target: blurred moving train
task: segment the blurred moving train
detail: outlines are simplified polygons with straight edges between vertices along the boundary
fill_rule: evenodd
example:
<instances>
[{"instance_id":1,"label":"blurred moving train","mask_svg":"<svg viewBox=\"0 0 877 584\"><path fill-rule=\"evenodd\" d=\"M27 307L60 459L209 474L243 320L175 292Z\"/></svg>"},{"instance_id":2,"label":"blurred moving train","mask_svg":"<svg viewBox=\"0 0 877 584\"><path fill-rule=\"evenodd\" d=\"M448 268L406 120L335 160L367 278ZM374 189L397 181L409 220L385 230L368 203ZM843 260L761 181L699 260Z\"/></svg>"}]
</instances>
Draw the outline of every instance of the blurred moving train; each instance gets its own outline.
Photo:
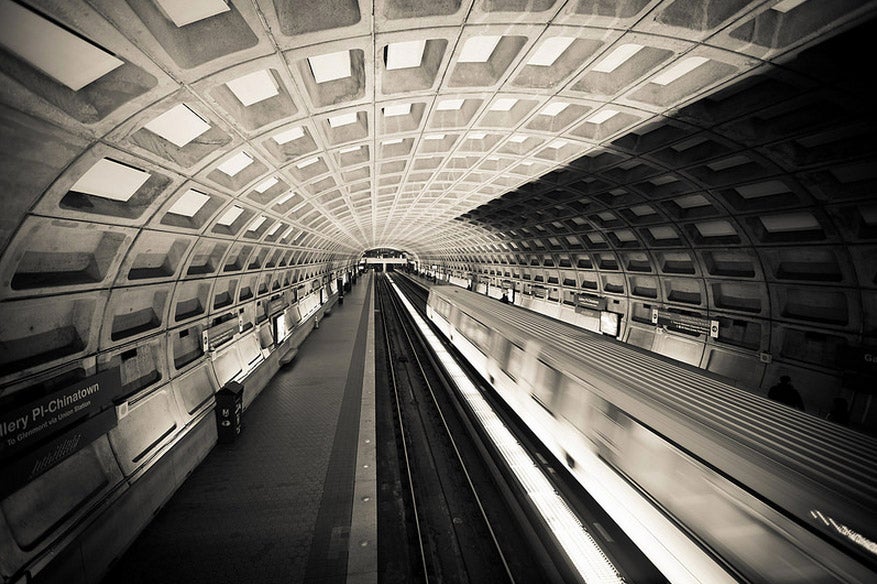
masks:
<instances>
[{"instance_id":1,"label":"blurred moving train","mask_svg":"<svg viewBox=\"0 0 877 584\"><path fill-rule=\"evenodd\" d=\"M877 440L798 412L720 381L717 377L588 331L452 286L433 286L429 294L427 316L446 337L658 567L672 582L877 582Z\"/></svg>"}]
</instances>

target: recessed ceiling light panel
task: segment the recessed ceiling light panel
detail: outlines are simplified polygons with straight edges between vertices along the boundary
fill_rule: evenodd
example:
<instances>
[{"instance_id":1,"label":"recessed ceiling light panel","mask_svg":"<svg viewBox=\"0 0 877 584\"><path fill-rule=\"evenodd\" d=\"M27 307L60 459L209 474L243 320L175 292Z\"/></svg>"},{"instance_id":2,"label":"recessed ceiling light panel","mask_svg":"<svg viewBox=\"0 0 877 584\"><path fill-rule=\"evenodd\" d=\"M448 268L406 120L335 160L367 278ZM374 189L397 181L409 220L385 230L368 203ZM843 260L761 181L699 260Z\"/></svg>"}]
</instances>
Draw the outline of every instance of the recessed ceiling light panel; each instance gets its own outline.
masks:
<instances>
[{"instance_id":1,"label":"recessed ceiling light panel","mask_svg":"<svg viewBox=\"0 0 877 584\"><path fill-rule=\"evenodd\" d=\"M675 81L709 61L709 59L704 57L689 57L678 62L652 79L652 83L665 86Z\"/></svg>"},{"instance_id":2,"label":"recessed ceiling light panel","mask_svg":"<svg viewBox=\"0 0 877 584\"><path fill-rule=\"evenodd\" d=\"M611 109L604 109L587 119L587 122L595 124L602 124L621 112Z\"/></svg>"},{"instance_id":3,"label":"recessed ceiling light panel","mask_svg":"<svg viewBox=\"0 0 877 584\"><path fill-rule=\"evenodd\" d=\"M409 103L405 104L398 104L385 106L383 109L385 117L401 116L410 114L412 104Z\"/></svg>"},{"instance_id":4,"label":"recessed ceiling light panel","mask_svg":"<svg viewBox=\"0 0 877 584\"><path fill-rule=\"evenodd\" d=\"M308 60L311 70L317 83L323 83L346 78L351 76L351 71L350 50L341 51L309 57Z\"/></svg>"},{"instance_id":5,"label":"recessed ceiling light panel","mask_svg":"<svg viewBox=\"0 0 877 584\"><path fill-rule=\"evenodd\" d=\"M563 102L553 102L542 109L539 113L540 115L551 116L555 116L559 114L567 108L570 104Z\"/></svg>"},{"instance_id":6,"label":"recessed ceiling light panel","mask_svg":"<svg viewBox=\"0 0 877 584\"><path fill-rule=\"evenodd\" d=\"M47 20L36 13L12 1L6 0L0 3L0 45L7 49L47 75L74 91L79 90L124 64L124 62L96 45Z\"/></svg>"},{"instance_id":7,"label":"recessed ceiling light panel","mask_svg":"<svg viewBox=\"0 0 877 584\"><path fill-rule=\"evenodd\" d=\"M253 232L257 230L264 224L267 219L265 215L260 216L251 223L248 228L248 231Z\"/></svg>"},{"instance_id":8,"label":"recessed ceiling light panel","mask_svg":"<svg viewBox=\"0 0 877 584\"><path fill-rule=\"evenodd\" d=\"M184 104L179 104L147 123L144 127L148 130L164 138L178 147L182 148L196 138L210 129L209 124Z\"/></svg>"},{"instance_id":9,"label":"recessed ceiling light panel","mask_svg":"<svg viewBox=\"0 0 877 584\"><path fill-rule=\"evenodd\" d=\"M357 119L357 112L351 112L349 113L341 114L336 116L332 116L328 118L328 122L331 128L336 128L351 124L356 123Z\"/></svg>"},{"instance_id":10,"label":"recessed ceiling light panel","mask_svg":"<svg viewBox=\"0 0 877 584\"><path fill-rule=\"evenodd\" d=\"M156 0L156 2L162 10L174 23L178 27L182 27L193 23L231 10L225 0Z\"/></svg>"},{"instance_id":11,"label":"recessed ceiling light panel","mask_svg":"<svg viewBox=\"0 0 877 584\"><path fill-rule=\"evenodd\" d=\"M280 181L275 177L270 177L256 186L254 190L260 193L264 193L278 183Z\"/></svg>"},{"instance_id":12,"label":"recessed ceiling light panel","mask_svg":"<svg viewBox=\"0 0 877 584\"><path fill-rule=\"evenodd\" d=\"M458 59L458 63L484 63L489 60L502 37L500 36L476 36L468 39L465 43Z\"/></svg>"},{"instance_id":13,"label":"recessed ceiling light panel","mask_svg":"<svg viewBox=\"0 0 877 584\"><path fill-rule=\"evenodd\" d=\"M96 196L116 201L127 202L151 176L150 173L104 158L96 163L78 179L70 189L72 191Z\"/></svg>"},{"instance_id":14,"label":"recessed ceiling light panel","mask_svg":"<svg viewBox=\"0 0 877 584\"><path fill-rule=\"evenodd\" d=\"M416 40L414 41L392 43L387 46L387 59L386 66L387 70L395 70L413 68L419 67L421 64L426 40Z\"/></svg>"},{"instance_id":15,"label":"recessed ceiling light panel","mask_svg":"<svg viewBox=\"0 0 877 584\"><path fill-rule=\"evenodd\" d=\"M567 49L575 39L571 37L552 37L545 40L527 61L527 65L540 66L551 66Z\"/></svg>"},{"instance_id":16,"label":"recessed ceiling light panel","mask_svg":"<svg viewBox=\"0 0 877 584\"><path fill-rule=\"evenodd\" d=\"M464 102L464 99L447 99L439 102L436 107L437 111L455 111L461 109Z\"/></svg>"},{"instance_id":17,"label":"recessed ceiling light panel","mask_svg":"<svg viewBox=\"0 0 877 584\"><path fill-rule=\"evenodd\" d=\"M234 223L240 216L243 212L243 208L235 205L230 208L217 220L217 224L228 227Z\"/></svg>"},{"instance_id":18,"label":"recessed ceiling light panel","mask_svg":"<svg viewBox=\"0 0 877 584\"><path fill-rule=\"evenodd\" d=\"M782 0L770 8L773 10L782 13L786 13L792 10L805 2L807 0Z\"/></svg>"},{"instance_id":19,"label":"recessed ceiling light panel","mask_svg":"<svg viewBox=\"0 0 877 584\"><path fill-rule=\"evenodd\" d=\"M253 163L253 159L249 155L244 152L240 152L235 155L224 162L217 167L219 170L229 176L234 176L249 165Z\"/></svg>"},{"instance_id":20,"label":"recessed ceiling light panel","mask_svg":"<svg viewBox=\"0 0 877 584\"><path fill-rule=\"evenodd\" d=\"M199 192L192 189L188 189L168 210L169 213L185 216L192 218L211 198L207 195Z\"/></svg>"},{"instance_id":21,"label":"recessed ceiling light panel","mask_svg":"<svg viewBox=\"0 0 877 584\"><path fill-rule=\"evenodd\" d=\"M294 140L304 137L304 130L300 127L295 127L279 133L274 136L273 139L277 144L282 145Z\"/></svg>"},{"instance_id":22,"label":"recessed ceiling light panel","mask_svg":"<svg viewBox=\"0 0 877 584\"><path fill-rule=\"evenodd\" d=\"M518 101L518 99L512 98L499 98L490 106L490 110L495 111L499 111L506 112L511 110Z\"/></svg>"},{"instance_id":23,"label":"recessed ceiling light panel","mask_svg":"<svg viewBox=\"0 0 877 584\"><path fill-rule=\"evenodd\" d=\"M643 48L643 45L635 44L623 44L618 47L593 67L592 70L597 72L608 73L612 72L627 61Z\"/></svg>"},{"instance_id":24,"label":"recessed ceiling light panel","mask_svg":"<svg viewBox=\"0 0 877 584\"><path fill-rule=\"evenodd\" d=\"M279 91L277 84L272 74L267 70L261 70L243 76L227 82L226 85L240 102L246 107L278 95Z\"/></svg>"}]
</instances>

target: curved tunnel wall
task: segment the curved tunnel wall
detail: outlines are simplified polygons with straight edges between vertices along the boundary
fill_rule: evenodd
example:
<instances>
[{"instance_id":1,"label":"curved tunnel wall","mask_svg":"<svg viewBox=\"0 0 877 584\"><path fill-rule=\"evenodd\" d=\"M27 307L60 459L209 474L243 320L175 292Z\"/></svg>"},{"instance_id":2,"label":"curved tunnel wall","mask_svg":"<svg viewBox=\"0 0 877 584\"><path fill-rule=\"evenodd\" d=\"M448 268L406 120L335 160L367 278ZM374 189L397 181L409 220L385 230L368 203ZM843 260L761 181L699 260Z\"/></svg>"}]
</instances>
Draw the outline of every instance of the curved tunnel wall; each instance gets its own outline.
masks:
<instances>
[{"instance_id":1,"label":"curved tunnel wall","mask_svg":"<svg viewBox=\"0 0 877 584\"><path fill-rule=\"evenodd\" d=\"M118 405L139 411L51 470L55 479L33 482L1 501L0 568L2 575L70 570L92 582L139 525L131 516L156 510L213 442L205 421L221 378L200 351L202 331L241 320L250 332L234 350L242 362L253 352L270 306L295 306L300 295L352 268L361 251L382 246L408 250L424 264L439 263L462 278L512 282L522 291L543 280L548 310L560 311L575 292L605 297L624 318L624 340L762 387L788 370L816 413L836 394L850 395L835 357L844 347L873 346L875 298L873 119L856 85L864 52L845 32L832 50L819 52L820 42L873 17L876 3L695 0L429 2L336 0L318 3L231 0L200 20L184 23L162 1L0 0L0 32L0 404L14 408L97 372L120 367L123 389ZM11 38L23 18L73 34L71 45L114 67L81 86L86 70L29 62L36 57ZM720 319L719 340L657 333L644 315L654 306ZM421 59L399 65L397 50L414 51Z\"/></svg>"},{"instance_id":2,"label":"curved tunnel wall","mask_svg":"<svg viewBox=\"0 0 877 584\"><path fill-rule=\"evenodd\" d=\"M783 374L791 375L812 414L826 416L836 396L852 402L854 419L871 433L877 428L869 397L874 378L863 359L877 344L877 221L875 123L867 81L850 57L866 46L875 29L870 23L803 53L774 70L762 72L626 135L554 172L461 216L459 220L491 229L499 243L457 249L455 254L428 258L464 284L470 280L497 293L505 286L516 289L520 303L599 332L599 313L576 308L579 294L608 301L608 309L623 316L622 340L736 380L740 386L764 393ZM653 308L720 322L718 338L672 331L652 323Z\"/></svg>"}]
</instances>

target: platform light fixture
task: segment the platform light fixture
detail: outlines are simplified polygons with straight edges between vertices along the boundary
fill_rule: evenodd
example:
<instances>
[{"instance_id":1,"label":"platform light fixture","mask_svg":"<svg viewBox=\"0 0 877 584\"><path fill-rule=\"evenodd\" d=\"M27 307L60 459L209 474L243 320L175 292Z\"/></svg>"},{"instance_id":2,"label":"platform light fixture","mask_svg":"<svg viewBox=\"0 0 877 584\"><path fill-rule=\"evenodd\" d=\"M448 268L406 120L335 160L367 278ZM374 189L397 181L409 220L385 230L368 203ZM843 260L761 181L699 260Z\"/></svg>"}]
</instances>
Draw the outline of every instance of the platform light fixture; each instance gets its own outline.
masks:
<instances>
[{"instance_id":1,"label":"platform light fixture","mask_svg":"<svg viewBox=\"0 0 877 584\"><path fill-rule=\"evenodd\" d=\"M383 108L384 116L387 117L391 117L402 116L410 114L412 105L410 102L405 104L400 104L388 105Z\"/></svg>"},{"instance_id":2,"label":"platform light fixture","mask_svg":"<svg viewBox=\"0 0 877 584\"><path fill-rule=\"evenodd\" d=\"M346 78L351 76L351 62L349 50L345 50L311 57L308 57L308 62L315 80L318 84Z\"/></svg>"},{"instance_id":3,"label":"platform light fixture","mask_svg":"<svg viewBox=\"0 0 877 584\"><path fill-rule=\"evenodd\" d=\"M240 207L236 205L232 205L217 221L217 225L228 227L230 226L240 217L244 210Z\"/></svg>"},{"instance_id":4,"label":"platform light fixture","mask_svg":"<svg viewBox=\"0 0 877 584\"><path fill-rule=\"evenodd\" d=\"M396 70L420 67L426 43L426 40L417 40L413 41L408 41L387 44L386 70Z\"/></svg>"},{"instance_id":5,"label":"platform light fixture","mask_svg":"<svg viewBox=\"0 0 877 584\"><path fill-rule=\"evenodd\" d=\"M278 145L282 145L300 138L304 137L304 131L302 127L294 127L277 134L272 138Z\"/></svg>"},{"instance_id":6,"label":"platform light fixture","mask_svg":"<svg viewBox=\"0 0 877 584\"><path fill-rule=\"evenodd\" d=\"M111 200L123 202L127 202L141 187L150 177L150 173L138 169L103 157L84 173L73 185L70 190Z\"/></svg>"},{"instance_id":7,"label":"platform light fixture","mask_svg":"<svg viewBox=\"0 0 877 584\"><path fill-rule=\"evenodd\" d=\"M549 143L547 147L556 150L560 149L570 144L569 140L561 139L557 139Z\"/></svg>"},{"instance_id":8,"label":"platform light fixture","mask_svg":"<svg viewBox=\"0 0 877 584\"><path fill-rule=\"evenodd\" d=\"M239 152L218 166L217 169L229 176L232 177L236 175L245 168L254 162L253 158L244 152Z\"/></svg>"},{"instance_id":9,"label":"platform light fixture","mask_svg":"<svg viewBox=\"0 0 877 584\"><path fill-rule=\"evenodd\" d=\"M227 82L226 85L239 101L246 107L273 97L279 95L279 89L275 79L269 70L259 70Z\"/></svg>"},{"instance_id":10,"label":"platform light fixture","mask_svg":"<svg viewBox=\"0 0 877 584\"><path fill-rule=\"evenodd\" d=\"M207 122L187 106L181 103L160 115L143 126L148 130L156 134L180 148L185 146L211 128Z\"/></svg>"},{"instance_id":11,"label":"platform light fixture","mask_svg":"<svg viewBox=\"0 0 877 584\"><path fill-rule=\"evenodd\" d=\"M382 145L388 146L390 145L401 144L403 141L403 139L399 138L395 139L390 139L382 141Z\"/></svg>"},{"instance_id":12,"label":"platform light fixture","mask_svg":"<svg viewBox=\"0 0 877 584\"><path fill-rule=\"evenodd\" d=\"M615 49L592 68L592 71L604 73L610 73L626 62L645 46L637 44L630 43L619 46Z\"/></svg>"},{"instance_id":13,"label":"platform light fixture","mask_svg":"<svg viewBox=\"0 0 877 584\"><path fill-rule=\"evenodd\" d=\"M485 138L486 137L486 133L482 132L470 132L467 137L468 139L473 140L481 140Z\"/></svg>"},{"instance_id":14,"label":"platform light fixture","mask_svg":"<svg viewBox=\"0 0 877 584\"><path fill-rule=\"evenodd\" d=\"M362 145L357 145L353 146L350 146L342 148L339 151L340 154L352 153L353 152L359 151L362 147Z\"/></svg>"},{"instance_id":15,"label":"platform light fixture","mask_svg":"<svg viewBox=\"0 0 877 584\"><path fill-rule=\"evenodd\" d=\"M5 0L0 3L0 45L60 83L74 91L79 90L121 66L125 63L106 50L44 18L36 12L9 0Z\"/></svg>"},{"instance_id":16,"label":"platform light fixture","mask_svg":"<svg viewBox=\"0 0 877 584\"><path fill-rule=\"evenodd\" d=\"M544 41L527 61L527 65L538 66L551 66L567 49L575 39L571 37L558 36L549 38Z\"/></svg>"},{"instance_id":17,"label":"platform light fixture","mask_svg":"<svg viewBox=\"0 0 877 584\"><path fill-rule=\"evenodd\" d=\"M458 63L484 63L489 60L502 37L500 36L475 36L466 40L459 56Z\"/></svg>"},{"instance_id":18,"label":"platform light fixture","mask_svg":"<svg viewBox=\"0 0 877 584\"><path fill-rule=\"evenodd\" d=\"M681 60L669 68L652 79L651 82L658 85L665 86L675 81L709 61L709 58L695 56Z\"/></svg>"},{"instance_id":19,"label":"platform light fixture","mask_svg":"<svg viewBox=\"0 0 877 584\"><path fill-rule=\"evenodd\" d=\"M521 134L516 134L508 138L508 141L513 143L520 144L526 141L529 137L529 136Z\"/></svg>"},{"instance_id":20,"label":"platform light fixture","mask_svg":"<svg viewBox=\"0 0 877 584\"><path fill-rule=\"evenodd\" d=\"M211 198L207 195L192 189L188 189L168 210L169 213L189 217L194 217Z\"/></svg>"},{"instance_id":21,"label":"platform light fixture","mask_svg":"<svg viewBox=\"0 0 877 584\"><path fill-rule=\"evenodd\" d=\"M231 10L226 0L155 0L159 7L170 20L179 28Z\"/></svg>"},{"instance_id":22,"label":"platform light fixture","mask_svg":"<svg viewBox=\"0 0 877 584\"><path fill-rule=\"evenodd\" d=\"M424 136L424 140L436 141L445 139L446 135L444 134L429 134Z\"/></svg>"}]
</instances>

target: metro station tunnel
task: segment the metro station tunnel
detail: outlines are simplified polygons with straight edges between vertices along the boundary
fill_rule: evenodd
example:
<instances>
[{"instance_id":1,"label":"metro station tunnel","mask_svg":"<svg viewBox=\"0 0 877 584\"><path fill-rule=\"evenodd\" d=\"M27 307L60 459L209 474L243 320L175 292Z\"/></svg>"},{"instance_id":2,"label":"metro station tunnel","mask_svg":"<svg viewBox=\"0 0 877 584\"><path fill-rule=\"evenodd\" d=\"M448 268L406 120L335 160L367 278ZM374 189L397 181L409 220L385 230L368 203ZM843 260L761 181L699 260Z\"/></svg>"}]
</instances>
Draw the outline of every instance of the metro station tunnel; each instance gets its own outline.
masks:
<instances>
[{"instance_id":1,"label":"metro station tunnel","mask_svg":"<svg viewBox=\"0 0 877 584\"><path fill-rule=\"evenodd\" d=\"M877 583L877 120L873 114L877 1L864 0L0 0L0 583L576 583Z\"/></svg>"}]
</instances>

